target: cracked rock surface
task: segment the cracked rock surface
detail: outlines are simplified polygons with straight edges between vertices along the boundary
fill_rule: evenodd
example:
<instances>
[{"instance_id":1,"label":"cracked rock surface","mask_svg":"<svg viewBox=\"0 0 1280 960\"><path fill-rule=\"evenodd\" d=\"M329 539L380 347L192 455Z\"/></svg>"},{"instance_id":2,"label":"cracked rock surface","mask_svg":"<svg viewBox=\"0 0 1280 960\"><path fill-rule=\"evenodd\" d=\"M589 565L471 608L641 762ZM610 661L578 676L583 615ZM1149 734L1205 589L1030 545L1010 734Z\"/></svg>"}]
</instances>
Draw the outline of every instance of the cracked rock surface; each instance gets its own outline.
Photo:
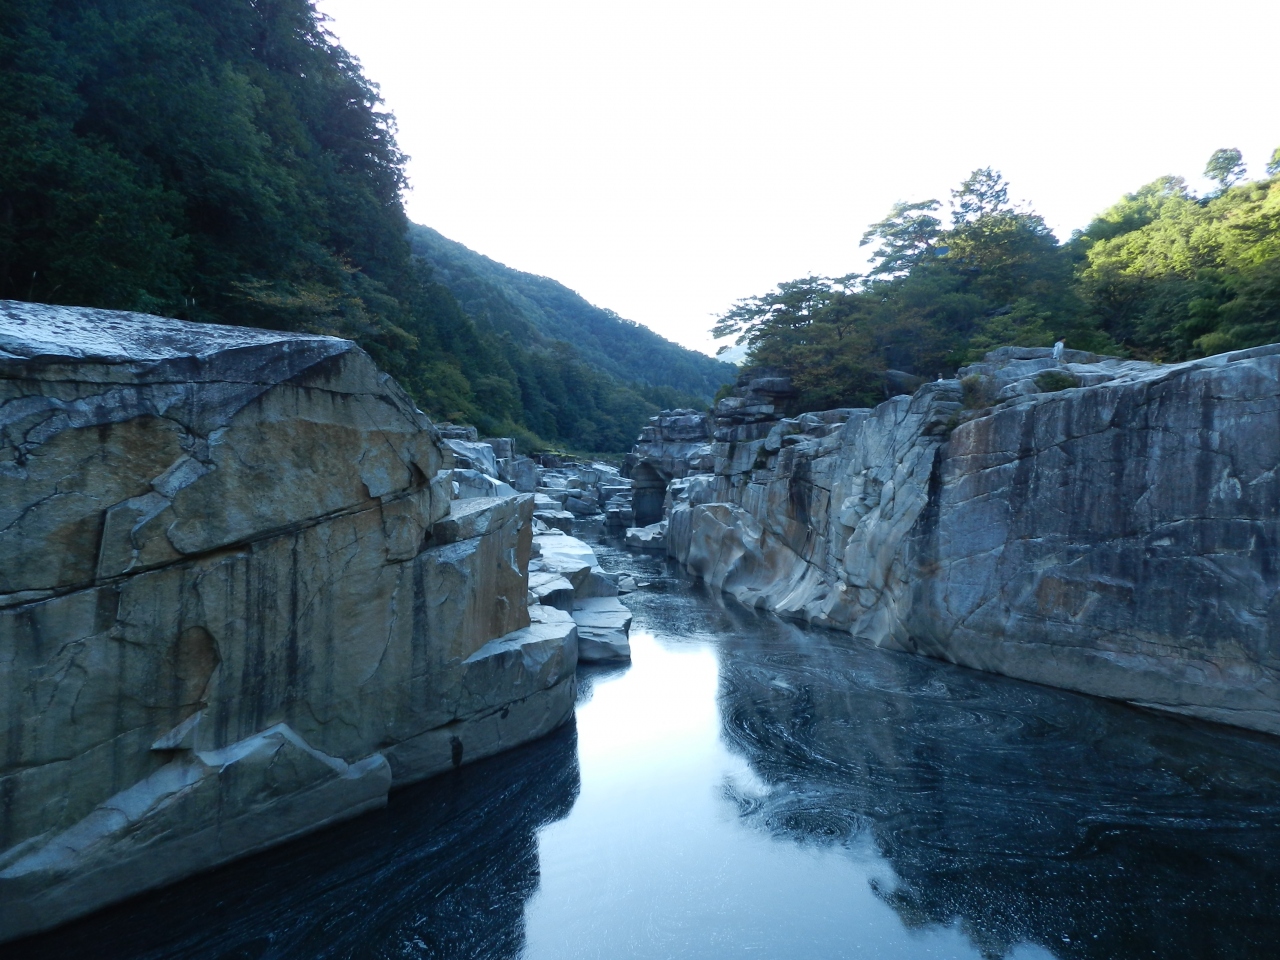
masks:
<instances>
[{"instance_id":1,"label":"cracked rock surface","mask_svg":"<svg viewBox=\"0 0 1280 960\"><path fill-rule=\"evenodd\" d=\"M439 434L397 385L352 343L333 338L194 324L135 314L0 302L0 708L5 734L0 746L0 940L44 928L127 896L385 803L388 789L482 757L554 729L572 712L578 632L570 614L554 611L531 623L528 604L533 495L454 500Z\"/></svg>"},{"instance_id":2,"label":"cracked rock surface","mask_svg":"<svg viewBox=\"0 0 1280 960\"><path fill-rule=\"evenodd\" d=\"M840 410L748 423L721 416L701 430L717 440L696 455L699 466L714 457L714 470L667 469L672 450L647 439L632 454L633 472L659 476L666 492L667 550L688 569L747 603L894 647L997 673L1280 734L1280 346L1267 346L1165 367L1068 351L1060 364L1045 349L1003 348L949 380L931 383L870 410Z\"/></svg>"}]
</instances>

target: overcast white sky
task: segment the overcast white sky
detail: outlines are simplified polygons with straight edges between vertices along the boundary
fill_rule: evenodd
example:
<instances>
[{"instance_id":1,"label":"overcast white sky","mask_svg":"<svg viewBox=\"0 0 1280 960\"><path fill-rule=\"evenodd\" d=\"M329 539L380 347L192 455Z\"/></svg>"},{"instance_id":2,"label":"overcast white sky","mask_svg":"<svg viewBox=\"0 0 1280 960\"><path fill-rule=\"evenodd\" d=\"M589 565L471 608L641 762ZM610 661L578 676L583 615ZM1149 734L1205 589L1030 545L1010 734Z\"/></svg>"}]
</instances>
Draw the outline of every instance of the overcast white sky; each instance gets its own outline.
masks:
<instances>
[{"instance_id":1,"label":"overcast white sky","mask_svg":"<svg viewBox=\"0 0 1280 960\"><path fill-rule=\"evenodd\" d=\"M709 326L733 301L807 274L840 275L866 266L859 238L897 200L941 198L975 167L994 165L1064 239L1124 193L1169 172L1195 182L1214 148L1240 147L1255 177L1280 141L1280 0L1238 0L1230 5L1138 0L965 0L900 2L513 0L319 0L341 42L359 58L398 119L400 147L410 155L409 216L511 267L555 278L588 298L687 346L714 352Z\"/></svg>"}]
</instances>

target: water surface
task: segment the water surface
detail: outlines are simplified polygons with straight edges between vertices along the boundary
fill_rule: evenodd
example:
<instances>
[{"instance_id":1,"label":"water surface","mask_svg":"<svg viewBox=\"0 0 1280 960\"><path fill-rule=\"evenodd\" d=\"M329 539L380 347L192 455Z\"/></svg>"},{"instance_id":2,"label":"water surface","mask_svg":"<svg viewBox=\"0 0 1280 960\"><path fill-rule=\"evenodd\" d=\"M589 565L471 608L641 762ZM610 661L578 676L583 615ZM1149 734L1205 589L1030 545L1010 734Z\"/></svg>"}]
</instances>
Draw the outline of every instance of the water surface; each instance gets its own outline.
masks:
<instances>
[{"instance_id":1,"label":"water surface","mask_svg":"<svg viewBox=\"0 0 1280 960\"><path fill-rule=\"evenodd\" d=\"M9 950L14 957L459 958L972 958L1275 957L1280 943L1280 741L868 648L836 634L805 630L721 600L657 560L605 548L604 565L639 573L651 586L626 598L636 613L631 667L584 670L576 723L537 743L395 794L388 809L133 901Z\"/></svg>"}]
</instances>

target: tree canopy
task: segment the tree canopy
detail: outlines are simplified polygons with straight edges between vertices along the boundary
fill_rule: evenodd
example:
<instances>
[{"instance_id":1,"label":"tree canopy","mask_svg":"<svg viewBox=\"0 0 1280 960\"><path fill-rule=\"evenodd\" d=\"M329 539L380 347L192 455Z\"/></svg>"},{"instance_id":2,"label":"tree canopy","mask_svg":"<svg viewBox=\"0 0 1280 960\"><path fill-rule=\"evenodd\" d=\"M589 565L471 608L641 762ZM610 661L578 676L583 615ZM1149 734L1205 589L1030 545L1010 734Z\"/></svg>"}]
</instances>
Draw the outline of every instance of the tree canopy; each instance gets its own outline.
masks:
<instances>
[{"instance_id":1,"label":"tree canopy","mask_svg":"<svg viewBox=\"0 0 1280 960\"><path fill-rule=\"evenodd\" d=\"M630 367L644 370L644 377L602 371L569 342L500 328L462 307L433 264L412 254L401 196L405 159L396 145L394 120L382 107L377 88L329 32L310 0L10 0L0 6L0 297L148 312L187 319L333 334L355 339L408 388L427 412L476 424L487 434L515 433L531 445L552 442L584 450L625 450L660 403L706 400L731 373L728 368L656 338L638 345ZM632 326L620 318L594 318L597 343ZM646 349L667 359L644 363Z\"/></svg>"},{"instance_id":2,"label":"tree canopy","mask_svg":"<svg viewBox=\"0 0 1280 960\"><path fill-rule=\"evenodd\" d=\"M1206 197L1195 197L1181 178L1163 177L1127 195L1062 244L1036 212L1009 202L1009 186L996 170L978 169L951 193L949 227L943 228L939 200L897 204L862 236L862 245L874 247L868 271L834 278L810 277L783 283L769 294L740 300L720 318L714 333L749 346L749 363L781 368L793 374L803 408L876 403L905 381L892 370L931 379L1002 345L1046 346L1063 336L1071 347L1162 361L1181 360L1280 340L1280 160L1273 159L1266 179L1247 182L1239 150L1218 150L1206 169L1221 188Z\"/></svg>"}]
</instances>

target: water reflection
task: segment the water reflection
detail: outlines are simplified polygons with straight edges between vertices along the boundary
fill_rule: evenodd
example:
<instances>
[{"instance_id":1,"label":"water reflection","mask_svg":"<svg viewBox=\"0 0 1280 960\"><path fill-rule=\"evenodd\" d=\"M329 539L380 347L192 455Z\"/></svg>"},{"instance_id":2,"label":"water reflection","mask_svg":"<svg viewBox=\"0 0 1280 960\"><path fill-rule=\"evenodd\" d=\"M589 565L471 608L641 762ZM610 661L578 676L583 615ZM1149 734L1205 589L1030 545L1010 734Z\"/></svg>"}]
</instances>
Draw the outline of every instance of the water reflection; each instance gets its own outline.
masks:
<instances>
[{"instance_id":1,"label":"water reflection","mask_svg":"<svg viewBox=\"0 0 1280 960\"><path fill-rule=\"evenodd\" d=\"M720 696L725 737L765 786L748 793L726 784L726 794L743 818L781 841L855 850L866 836L892 869L892 878L873 880L876 890L910 928L958 925L986 957L1002 957L1017 943L1039 944L1062 958L1275 956L1280 902L1280 746L1276 741L900 656L726 611L739 624L723 647Z\"/></svg>"},{"instance_id":2,"label":"water reflection","mask_svg":"<svg viewBox=\"0 0 1280 960\"><path fill-rule=\"evenodd\" d=\"M722 742L746 769L727 764L717 788L739 824L770 838L777 848L812 852L814 867L794 891L777 891L778 901L797 905L791 929L831 923L823 908L849 915L857 890L842 905L823 907L824 883L865 884L897 917L896 930L863 903L857 921L814 947L815 955L859 955L846 947L863 943L873 955L925 955L930 950L995 957L1048 953L1060 958L1275 957L1280 924L1280 741L881 651L823 631L806 631L692 590L637 598L638 623L678 637L715 638ZM751 887L772 885L760 876L742 875L738 891L749 901ZM833 856L853 865L853 873L837 876L828 863ZM946 938L961 933L965 950Z\"/></svg>"},{"instance_id":3,"label":"water reflection","mask_svg":"<svg viewBox=\"0 0 1280 960\"><path fill-rule=\"evenodd\" d=\"M1002 958L1271 957L1280 922L1280 742L867 648L834 634L806 631L724 602L656 559L605 549L600 561L654 585L628 598L636 614L632 666L582 671L576 727L394 796L389 809L119 907L0 953L16 957L245 958L379 957L568 960L592 958Z\"/></svg>"},{"instance_id":4,"label":"water reflection","mask_svg":"<svg viewBox=\"0 0 1280 960\"><path fill-rule=\"evenodd\" d=\"M757 634L766 652L774 632L786 643L791 629L768 618L735 617L705 591L663 570L637 569L641 560L604 554L601 563L643 573L657 587L629 598L637 615L632 644L634 663L627 672L594 682L590 700L578 706L581 793L568 816L539 830L540 887L527 904L525 960L569 960L606 957L647 958L978 957L964 932L952 923L912 930L875 889L893 888L894 872L865 837L846 830L844 843L809 843L815 823L791 824L800 831L783 837L737 805L744 797L766 802L774 788L724 735L725 675L738 634ZM1041 948L1019 947L1015 957L1048 956Z\"/></svg>"},{"instance_id":5,"label":"water reflection","mask_svg":"<svg viewBox=\"0 0 1280 960\"><path fill-rule=\"evenodd\" d=\"M239 960L273 960L352 957L499 960L519 956L524 940L523 907L538 884L537 827L566 815L578 790L575 731L571 725L536 743L393 794L388 808L100 913L68 927L0 949L4 958L235 958Z\"/></svg>"}]
</instances>

